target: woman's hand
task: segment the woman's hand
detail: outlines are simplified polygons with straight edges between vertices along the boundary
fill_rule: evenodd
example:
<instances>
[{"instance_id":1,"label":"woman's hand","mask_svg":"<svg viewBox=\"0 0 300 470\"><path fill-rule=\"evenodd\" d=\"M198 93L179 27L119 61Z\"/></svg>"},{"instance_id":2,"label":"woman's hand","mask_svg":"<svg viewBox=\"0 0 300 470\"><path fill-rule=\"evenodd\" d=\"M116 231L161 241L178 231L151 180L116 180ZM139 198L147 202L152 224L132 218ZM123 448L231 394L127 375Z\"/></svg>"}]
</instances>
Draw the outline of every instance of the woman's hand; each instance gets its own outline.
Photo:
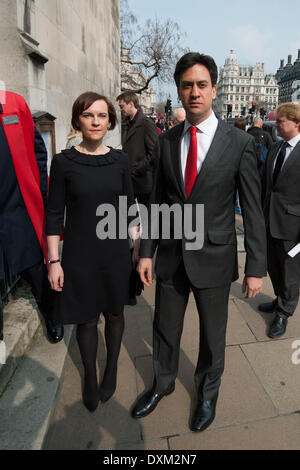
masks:
<instances>
[{"instance_id":1,"label":"woman's hand","mask_svg":"<svg viewBox=\"0 0 300 470\"><path fill-rule=\"evenodd\" d=\"M50 267L48 277L50 284L52 289L56 291L61 292L63 287L64 281L64 273L60 263L54 263L56 264L51 264Z\"/></svg>"}]
</instances>

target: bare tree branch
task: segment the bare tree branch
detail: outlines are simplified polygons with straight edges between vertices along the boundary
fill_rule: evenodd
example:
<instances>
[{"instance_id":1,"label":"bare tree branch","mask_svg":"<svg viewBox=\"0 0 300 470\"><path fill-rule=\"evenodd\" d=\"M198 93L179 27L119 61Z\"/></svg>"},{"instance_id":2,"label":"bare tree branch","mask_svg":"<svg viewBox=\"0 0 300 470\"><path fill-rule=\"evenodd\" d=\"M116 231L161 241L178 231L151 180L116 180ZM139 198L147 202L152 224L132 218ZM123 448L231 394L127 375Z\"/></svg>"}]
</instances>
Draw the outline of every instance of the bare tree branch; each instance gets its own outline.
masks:
<instances>
[{"instance_id":1,"label":"bare tree branch","mask_svg":"<svg viewBox=\"0 0 300 470\"><path fill-rule=\"evenodd\" d=\"M181 46L183 34L180 30L179 25L170 19L165 20L155 19L148 19L143 27L139 25L136 18L129 8L128 0L121 0L121 49L122 53L121 60L121 84L122 90L129 90L140 93L148 88L153 80L165 83L173 79L173 73L175 65L179 58L185 51Z\"/></svg>"}]
</instances>

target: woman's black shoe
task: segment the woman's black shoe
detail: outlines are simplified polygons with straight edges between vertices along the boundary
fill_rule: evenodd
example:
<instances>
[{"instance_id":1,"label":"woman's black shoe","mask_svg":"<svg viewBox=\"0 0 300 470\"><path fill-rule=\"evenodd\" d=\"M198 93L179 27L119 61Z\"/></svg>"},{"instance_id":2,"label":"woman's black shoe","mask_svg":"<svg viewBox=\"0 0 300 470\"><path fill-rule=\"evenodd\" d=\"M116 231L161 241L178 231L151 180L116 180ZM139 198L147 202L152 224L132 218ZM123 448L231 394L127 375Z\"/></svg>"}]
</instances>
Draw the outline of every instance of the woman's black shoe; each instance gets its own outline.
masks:
<instances>
[{"instance_id":1,"label":"woman's black shoe","mask_svg":"<svg viewBox=\"0 0 300 470\"><path fill-rule=\"evenodd\" d=\"M112 388L114 389L107 390L103 388L100 387L99 393L100 401L103 403L107 402L113 395L115 393L116 387Z\"/></svg>"},{"instance_id":2,"label":"woman's black shoe","mask_svg":"<svg viewBox=\"0 0 300 470\"><path fill-rule=\"evenodd\" d=\"M91 413L95 411L97 409L99 402L99 393L95 393L93 394L89 392L90 393L87 393L87 389L85 386L83 393L83 402L85 406Z\"/></svg>"}]
</instances>

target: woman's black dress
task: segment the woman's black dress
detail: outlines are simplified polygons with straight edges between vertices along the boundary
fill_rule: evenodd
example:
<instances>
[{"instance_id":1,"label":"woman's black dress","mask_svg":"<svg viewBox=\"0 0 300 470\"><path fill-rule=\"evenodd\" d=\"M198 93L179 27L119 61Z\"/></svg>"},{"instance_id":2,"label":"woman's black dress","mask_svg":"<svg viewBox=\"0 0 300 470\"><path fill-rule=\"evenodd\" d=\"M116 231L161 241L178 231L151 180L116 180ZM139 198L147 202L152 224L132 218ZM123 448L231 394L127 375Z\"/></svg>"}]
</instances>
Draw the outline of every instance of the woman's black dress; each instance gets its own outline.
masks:
<instances>
[{"instance_id":1,"label":"woman's black dress","mask_svg":"<svg viewBox=\"0 0 300 470\"><path fill-rule=\"evenodd\" d=\"M128 224L127 210L130 205L135 204L127 154L111 148L108 154L95 156L83 154L72 148L54 156L51 167L49 195L47 210L46 235L61 235L63 231L65 208L66 212L62 264L64 272L64 284L62 292L56 292L53 322L65 324L81 324L95 319L99 313L107 311L113 314L120 314L128 296L128 287L131 268L129 238L119 239L119 215ZM115 207L116 219L115 231L113 224L106 228L116 232L116 238L99 239L96 232L99 222L107 220L108 212L104 211L105 207L111 212ZM119 214L119 196L127 196L126 210ZM102 206L102 218L100 214L99 206L104 204L109 206Z\"/></svg>"}]
</instances>

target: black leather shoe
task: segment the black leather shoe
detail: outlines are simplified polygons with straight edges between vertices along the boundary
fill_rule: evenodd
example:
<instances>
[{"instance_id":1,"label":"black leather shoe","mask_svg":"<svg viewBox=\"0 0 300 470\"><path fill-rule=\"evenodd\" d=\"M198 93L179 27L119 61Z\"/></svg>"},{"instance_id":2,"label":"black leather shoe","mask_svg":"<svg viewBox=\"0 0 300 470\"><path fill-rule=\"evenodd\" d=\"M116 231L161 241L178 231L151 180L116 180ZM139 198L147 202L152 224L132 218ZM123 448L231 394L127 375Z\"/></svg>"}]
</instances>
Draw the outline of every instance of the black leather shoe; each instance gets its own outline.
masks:
<instances>
[{"instance_id":1,"label":"black leather shoe","mask_svg":"<svg viewBox=\"0 0 300 470\"><path fill-rule=\"evenodd\" d=\"M205 401L199 401L196 407L191 423L190 429L195 432L201 432L205 430L213 421L215 417L217 399L219 395L216 395L213 399Z\"/></svg>"},{"instance_id":2,"label":"black leather shoe","mask_svg":"<svg viewBox=\"0 0 300 470\"><path fill-rule=\"evenodd\" d=\"M275 311L276 307L276 301L271 301L273 302L263 303L258 306L258 308L259 310L266 313L273 313Z\"/></svg>"},{"instance_id":3,"label":"black leather shoe","mask_svg":"<svg viewBox=\"0 0 300 470\"><path fill-rule=\"evenodd\" d=\"M277 315L276 316L270 328L268 335L271 338L277 338L281 336L286 332L287 322L288 320Z\"/></svg>"},{"instance_id":4,"label":"black leather shoe","mask_svg":"<svg viewBox=\"0 0 300 470\"><path fill-rule=\"evenodd\" d=\"M136 404L132 410L131 414L133 418L141 418L146 416L150 414L156 407L159 402L163 397L168 395L172 393L175 388L175 384L172 384L172 386L164 392L158 393L153 392L153 388L147 392L138 400Z\"/></svg>"},{"instance_id":5,"label":"black leather shoe","mask_svg":"<svg viewBox=\"0 0 300 470\"><path fill-rule=\"evenodd\" d=\"M52 326L50 322L48 321L46 321L47 336L49 341L52 343L56 343L60 342L63 338L64 334L64 329L63 325L60 325Z\"/></svg>"}]
</instances>

